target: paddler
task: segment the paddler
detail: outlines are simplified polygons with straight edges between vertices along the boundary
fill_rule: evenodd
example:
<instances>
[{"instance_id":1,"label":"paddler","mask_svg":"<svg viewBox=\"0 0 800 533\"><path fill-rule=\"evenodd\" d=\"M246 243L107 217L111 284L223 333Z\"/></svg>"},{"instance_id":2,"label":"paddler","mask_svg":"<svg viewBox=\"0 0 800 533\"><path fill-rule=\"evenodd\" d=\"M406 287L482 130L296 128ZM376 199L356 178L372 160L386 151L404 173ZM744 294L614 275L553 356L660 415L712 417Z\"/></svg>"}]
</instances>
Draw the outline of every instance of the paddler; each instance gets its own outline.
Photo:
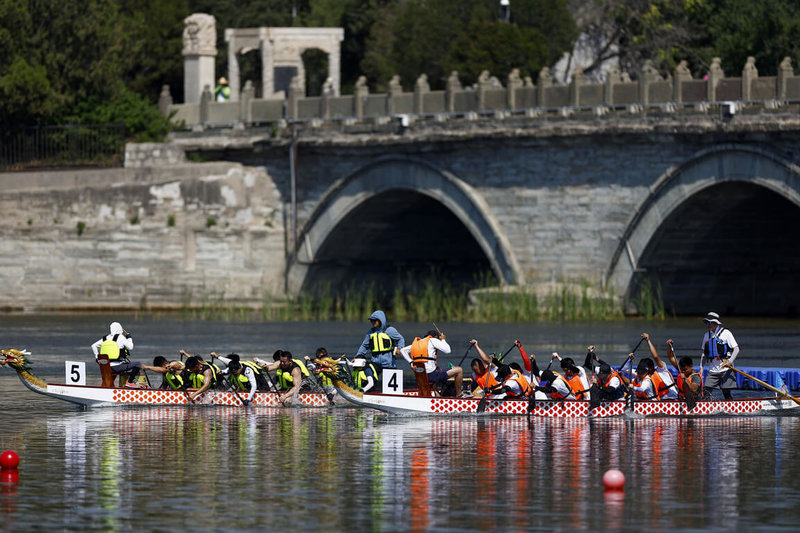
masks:
<instances>
[{"instance_id":1,"label":"paddler","mask_svg":"<svg viewBox=\"0 0 800 533\"><path fill-rule=\"evenodd\" d=\"M539 385L535 387L534 391L543 393L552 398L557 400L568 399L576 399L575 395L572 390L568 381L563 377L550 370L546 370L541 373Z\"/></svg>"},{"instance_id":2,"label":"paddler","mask_svg":"<svg viewBox=\"0 0 800 533\"><path fill-rule=\"evenodd\" d=\"M737 386L736 381L730 368L739 353L739 347L731 331L722 326L719 315L714 312L709 312L703 320L707 330L704 335L701 347L701 370L704 360L710 365L704 386L707 391L719 387L725 399L728 400L732 399L731 390Z\"/></svg>"},{"instance_id":3,"label":"paddler","mask_svg":"<svg viewBox=\"0 0 800 533\"><path fill-rule=\"evenodd\" d=\"M190 401L194 401L198 396L210 388L215 388L219 386L219 382L218 369L214 366L204 362L200 356L191 356L186 359L185 365L186 369L185 373L184 382L189 388L194 389L188 395ZM187 355L186 351L180 350L181 355Z\"/></svg>"},{"instance_id":4,"label":"paddler","mask_svg":"<svg viewBox=\"0 0 800 533\"><path fill-rule=\"evenodd\" d=\"M369 362L372 362L380 373L382 368L396 368L395 356L395 349L402 349L406 346L403 336L392 326L387 324L385 312L377 310L370 315L369 319L371 326L356 353L355 356L363 355L367 357Z\"/></svg>"},{"instance_id":5,"label":"paddler","mask_svg":"<svg viewBox=\"0 0 800 533\"><path fill-rule=\"evenodd\" d=\"M185 368L183 363L179 361L168 361L164 356L156 356L153 361L153 365L142 364L142 368L162 375L162 381L159 387L161 389L168 389L179 390L184 388L183 379L181 375Z\"/></svg>"},{"instance_id":6,"label":"paddler","mask_svg":"<svg viewBox=\"0 0 800 533\"><path fill-rule=\"evenodd\" d=\"M279 357L276 361L261 368L268 372L275 369L279 384L283 392L279 396L279 402L283 403L290 399L296 398L302 387L309 389L313 388L310 380L312 379L308 370L303 361L298 359L293 359L291 352L279 350L272 357Z\"/></svg>"},{"instance_id":7,"label":"paddler","mask_svg":"<svg viewBox=\"0 0 800 533\"><path fill-rule=\"evenodd\" d=\"M477 351L479 358L473 358L471 362L472 376L473 383L481 389L481 396L487 390L491 390L500 384L497 378L497 367L482 349L476 339L471 339L470 343ZM479 394L476 388L475 394Z\"/></svg>"},{"instance_id":8,"label":"paddler","mask_svg":"<svg viewBox=\"0 0 800 533\"><path fill-rule=\"evenodd\" d=\"M641 336L647 343L649 349L654 361L654 372L660 380L661 385L658 384L658 380L653 381L657 386L656 391L660 399L678 399L678 391L673 377L665 362L660 358L654 345L648 333L642 333Z\"/></svg>"},{"instance_id":9,"label":"paddler","mask_svg":"<svg viewBox=\"0 0 800 533\"><path fill-rule=\"evenodd\" d=\"M501 383L500 388L496 387L492 391L493 394L499 394L504 393L507 398L519 398L528 397L533 391L529 382L520 369L514 367L515 363L511 365L501 365L498 371L497 377Z\"/></svg>"},{"instance_id":10,"label":"paddler","mask_svg":"<svg viewBox=\"0 0 800 533\"><path fill-rule=\"evenodd\" d=\"M410 364L423 362L428 380L431 384L439 384L442 389L450 377L454 378L454 394L457 398L462 395L463 370L460 366L451 368L446 371L440 368L437 364L439 354L449 354L451 350L444 333L437 330L429 330L424 338L416 337L411 345L395 350Z\"/></svg>"},{"instance_id":11,"label":"paddler","mask_svg":"<svg viewBox=\"0 0 800 533\"><path fill-rule=\"evenodd\" d=\"M555 358L559 360L563 374L563 378L568 384L575 397L580 400L589 399L590 386L588 377L585 369L576 365L573 359L568 357L562 358L556 353Z\"/></svg>"},{"instance_id":12,"label":"paddler","mask_svg":"<svg viewBox=\"0 0 800 533\"><path fill-rule=\"evenodd\" d=\"M362 355L357 357L353 360L351 365L353 369L351 375L352 375L355 386L363 392L368 392L372 390L378 385L377 374L373 363L367 363L365 356Z\"/></svg>"},{"instance_id":13,"label":"paddler","mask_svg":"<svg viewBox=\"0 0 800 533\"><path fill-rule=\"evenodd\" d=\"M116 374L128 374L128 381L124 386L130 388L143 388L135 382L142 367L141 361L130 361L129 357L134 345L131 335L125 331L119 322L112 322L110 325L110 333L106 335L91 345L91 348L96 359L99 359L100 354L107 356L113 373Z\"/></svg>"},{"instance_id":14,"label":"paddler","mask_svg":"<svg viewBox=\"0 0 800 533\"><path fill-rule=\"evenodd\" d=\"M660 374L656 370L655 362L650 358L644 358L637 364L636 375L630 387L639 399L644 400L660 400L666 397L672 387L668 387L662 379Z\"/></svg>"},{"instance_id":15,"label":"paddler","mask_svg":"<svg viewBox=\"0 0 800 533\"><path fill-rule=\"evenodd\" d=\"M672 339L667 339L667 355L673 365L678 371L676 382L677 390L680 397L685 397L687 392L692 395L695 401L703 399L704 389L702 375L694 369L692 358L687 356L682 357L678 361L674 352L674 344ZM688 391L684 390L688 387Z\"/></svg>"}]
</instances>

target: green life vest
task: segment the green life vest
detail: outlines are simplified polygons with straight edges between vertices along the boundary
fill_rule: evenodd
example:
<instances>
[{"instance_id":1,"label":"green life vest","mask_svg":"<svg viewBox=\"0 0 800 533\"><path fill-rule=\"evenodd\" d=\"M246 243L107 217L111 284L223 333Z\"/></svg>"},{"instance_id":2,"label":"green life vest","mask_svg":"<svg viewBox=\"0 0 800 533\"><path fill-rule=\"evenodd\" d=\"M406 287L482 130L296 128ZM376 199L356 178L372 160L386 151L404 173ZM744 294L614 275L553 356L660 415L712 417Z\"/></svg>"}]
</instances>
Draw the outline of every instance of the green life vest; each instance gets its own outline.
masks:
<instances>
[{"instance_id":1,"label":"green life vest","mask_svg":"<svg viewBox=\"0 0 800 533\"><path fill-rule=\"evenodd\" d=\"M293 359L293 364L291 370L285 371L279 368L276 373L279 385L282 389L293 389L294 383L292 375L292 371L295 367L299 367L303 376L306 377L310 377L310 373L302 360L297 359Z\"/></svg>"}]
</instances>

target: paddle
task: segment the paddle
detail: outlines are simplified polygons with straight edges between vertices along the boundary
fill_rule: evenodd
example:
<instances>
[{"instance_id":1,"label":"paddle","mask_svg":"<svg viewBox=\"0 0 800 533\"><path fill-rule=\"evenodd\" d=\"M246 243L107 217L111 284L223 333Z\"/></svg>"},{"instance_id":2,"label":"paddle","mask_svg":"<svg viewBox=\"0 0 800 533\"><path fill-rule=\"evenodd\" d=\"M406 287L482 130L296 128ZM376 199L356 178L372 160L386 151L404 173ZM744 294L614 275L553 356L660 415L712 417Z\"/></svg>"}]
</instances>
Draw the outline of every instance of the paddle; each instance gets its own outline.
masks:
<instances>
[{"instance_id":1,"label":"paddle","mask_svg":"<svg viewBox=\"0 0 800 533\"><path fill-rule=\"evenodd\" d=\"M471 350L473 346L471 343L470 343L464 355L461 359L458 364L458 366L461 366L463 363L468 354Z\"/></svg>"},{"instance_id":2,"label":"paddle","mask_svg":"<svg viewBox=\"0 0 800 533\"><path fill-rule=\"evenodd\" d=\"M697 401L687 379L683 377L683 384L680 391L683 395L687 409L690 412L697 406ZM679 376L682 373L675 353L674 344L668 341L668 351L667 353L668 357L678 371Z\"/></svg>"},{"instance_id":3,"label":"paddle","mask_svg":"<svg viewBox=\"0 0 800 533\"><path fill-rule=\"evenodd\" d=\"M730 365L727 367L736 372L761 385L765 388L771 391L776 393L781 396L792 400L800 406L800 399L792 396L779 389L744 372Z\"/></svg>"}]
</instances>

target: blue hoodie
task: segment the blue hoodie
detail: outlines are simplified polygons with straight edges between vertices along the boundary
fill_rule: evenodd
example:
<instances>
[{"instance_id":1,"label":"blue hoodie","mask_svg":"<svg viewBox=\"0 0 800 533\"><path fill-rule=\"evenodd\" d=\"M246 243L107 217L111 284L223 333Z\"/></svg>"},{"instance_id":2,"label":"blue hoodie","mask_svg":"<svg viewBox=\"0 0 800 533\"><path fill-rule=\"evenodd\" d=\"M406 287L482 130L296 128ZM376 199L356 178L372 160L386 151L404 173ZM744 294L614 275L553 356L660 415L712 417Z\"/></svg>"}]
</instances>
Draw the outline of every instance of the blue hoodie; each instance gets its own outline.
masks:
<instances>
[{"instance_id":1,"label":"blue hoodie","mask_svg":"<svg viewBox=\"0 0 800 533\"><path fill-rule=\"evenodd\" d=\"M376 319L380 321L380 326L376 328L370 328L366 334L364 339L355 356L364 355L369 360L371 356L370 345L370 334L377 332L384 332L392 339L394 346L401 349L406 345L403 336L392 326L387 327L387 323L385 313L380 310L376 310L370 315L369 320Z\"/></svg>"}]
</instances>

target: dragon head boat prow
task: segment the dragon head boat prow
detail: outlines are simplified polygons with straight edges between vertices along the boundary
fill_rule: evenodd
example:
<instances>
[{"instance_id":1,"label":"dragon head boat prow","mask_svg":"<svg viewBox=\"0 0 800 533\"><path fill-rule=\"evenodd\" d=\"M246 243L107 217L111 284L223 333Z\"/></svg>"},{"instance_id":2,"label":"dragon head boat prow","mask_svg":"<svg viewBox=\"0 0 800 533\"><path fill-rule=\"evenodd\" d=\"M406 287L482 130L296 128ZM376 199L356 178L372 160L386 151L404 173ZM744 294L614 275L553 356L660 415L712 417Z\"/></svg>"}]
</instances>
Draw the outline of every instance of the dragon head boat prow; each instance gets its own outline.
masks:
<instances>
[{"instance_id":1,"label":"dragon head boat prow","mask_svg":"<svg viewBox=\"0 0 800 533\"><path fill-rule=\"evenodd\" d=\"M31 353L25 350L8 349L4 350L0 350L0 365L7 365L16 371L23 383L30 387L34 387L43 389L47 389L47 383L40 378L34 375L31 371L31 364L27 357Z\"/></svg>"},{"instance_id":2,"label":"dragon head boat prow","mask_svg":"<svg viewBox=\"0 0 800 533\"><path fill-rule=\"evenodd\" d=\"M352 382L352 378L347 368L346 359L337 360L330 357L325 357L313 360L316 372L330 378L335 388L346 397L349 395L353 395L359 398L364 394L355 388Z\"/></svg>"}]
</instances>

